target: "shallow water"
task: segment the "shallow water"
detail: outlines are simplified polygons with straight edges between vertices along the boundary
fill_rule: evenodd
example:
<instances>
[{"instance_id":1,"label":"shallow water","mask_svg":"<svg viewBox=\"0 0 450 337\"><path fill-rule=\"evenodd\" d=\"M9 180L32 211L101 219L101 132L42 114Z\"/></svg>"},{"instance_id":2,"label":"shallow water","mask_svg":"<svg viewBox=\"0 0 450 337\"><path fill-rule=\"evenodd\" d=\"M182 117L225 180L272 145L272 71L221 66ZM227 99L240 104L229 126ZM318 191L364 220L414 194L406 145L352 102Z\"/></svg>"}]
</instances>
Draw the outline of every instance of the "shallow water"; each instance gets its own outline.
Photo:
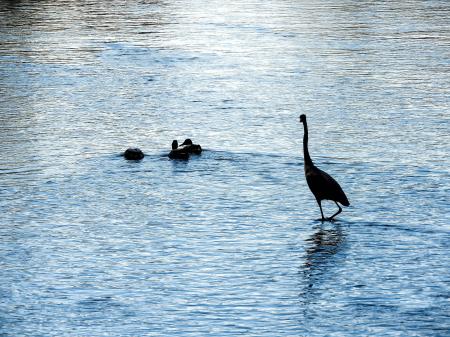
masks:
<instances>
[{"instance_id":1,"label":"shallow water","mask_svg":"<svg viewBox=\"0 0 450 337\"><path fill-rule=\"evenodd\" d=\"M0 5L0 254L0 336L448 336L450 325L449 201L450 105L450 4L445 1L410 1L402 3L359 1L205 1L113 1L106 3L90 1L3 1ZM351 203L334 223L319 223L320 212L304 180L300 113L308 114L311 154L316 164L339 180ZM204 147L204 153L184 163L166 158L172 140L190 137ZM138 146L148 155L141 162L125 161L119 154L129 146ZM325 212L330 215L336 208L327 202Z\"/></svg>"}]
</instances>

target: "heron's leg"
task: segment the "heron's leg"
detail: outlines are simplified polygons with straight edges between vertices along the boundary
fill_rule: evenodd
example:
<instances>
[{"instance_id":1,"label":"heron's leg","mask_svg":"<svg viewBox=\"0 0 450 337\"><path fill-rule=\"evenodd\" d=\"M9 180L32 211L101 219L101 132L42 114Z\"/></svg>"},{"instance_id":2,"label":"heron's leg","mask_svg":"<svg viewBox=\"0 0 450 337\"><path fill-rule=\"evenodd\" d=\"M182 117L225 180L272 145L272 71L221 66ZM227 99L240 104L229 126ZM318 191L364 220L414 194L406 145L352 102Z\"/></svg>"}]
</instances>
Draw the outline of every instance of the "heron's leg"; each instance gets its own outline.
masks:
<instances>
[{"instance_id":1,"label":"heron's leg","mask_svg":"<svg viewBox=\"0 0 450 337\"><path fill-rule=\"evenodd\" d=\"M333 220L334 217L338 215L338 214L342 212L342 209L339 204L335 201L335 202L338 207L338 211L328 219L331 220L329 221Z\"/></svg>"},{"instance_id":2,"label":"heron's leg","mask_svg":"<svg viewBox=\"0 0 450 337\"><path fill-rule=\"evenodd\" d=\"M321 200L317 199L316 199L318 204L320 208L322 218L321 219L322 221L326 220L324 216L321 204Z\"/></svg>"}]
</instances>

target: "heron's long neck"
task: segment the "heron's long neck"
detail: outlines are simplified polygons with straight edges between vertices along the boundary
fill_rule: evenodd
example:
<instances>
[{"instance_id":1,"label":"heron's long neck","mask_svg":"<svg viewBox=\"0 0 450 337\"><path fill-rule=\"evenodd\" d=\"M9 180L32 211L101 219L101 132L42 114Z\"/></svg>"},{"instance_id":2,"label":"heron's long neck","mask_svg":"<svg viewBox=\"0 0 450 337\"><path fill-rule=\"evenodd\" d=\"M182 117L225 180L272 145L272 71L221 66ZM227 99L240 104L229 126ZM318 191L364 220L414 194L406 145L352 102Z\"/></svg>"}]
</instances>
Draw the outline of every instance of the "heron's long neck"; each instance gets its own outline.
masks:
<instances>
[{"instance_id":1,"label":"heron's long neck","mask_svg":"<svg viewBox=\"0 0 450 337\"><path fill-rule=\"evenodd\" d=\"M303 123L304 127L304 132L303 145L304 157L304 161L305 165L313 165L311 158L309 154L308 147L308 129L306 121Z\"/></svg>"}]
</instances>

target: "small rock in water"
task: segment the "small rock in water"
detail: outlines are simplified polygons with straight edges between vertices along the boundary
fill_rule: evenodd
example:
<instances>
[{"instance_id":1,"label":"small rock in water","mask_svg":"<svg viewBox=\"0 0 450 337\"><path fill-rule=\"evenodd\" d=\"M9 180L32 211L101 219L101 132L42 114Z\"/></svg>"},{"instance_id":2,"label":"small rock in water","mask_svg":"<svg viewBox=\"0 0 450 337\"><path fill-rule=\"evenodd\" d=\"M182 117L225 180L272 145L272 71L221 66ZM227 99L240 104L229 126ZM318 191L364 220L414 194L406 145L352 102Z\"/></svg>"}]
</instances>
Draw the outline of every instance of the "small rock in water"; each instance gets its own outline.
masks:
<instances>
[{"instance_id":1,"label":"small rock in water","mask_svg":"<svg viewBox=\"0 0 450 337\"><path fill-rule=\"evenodd\" d=\"M140 160L144 158L144 153L138 148L128 148L124 153L124 155L125 159L130 160Z\"/></svg>"}]
</instances>

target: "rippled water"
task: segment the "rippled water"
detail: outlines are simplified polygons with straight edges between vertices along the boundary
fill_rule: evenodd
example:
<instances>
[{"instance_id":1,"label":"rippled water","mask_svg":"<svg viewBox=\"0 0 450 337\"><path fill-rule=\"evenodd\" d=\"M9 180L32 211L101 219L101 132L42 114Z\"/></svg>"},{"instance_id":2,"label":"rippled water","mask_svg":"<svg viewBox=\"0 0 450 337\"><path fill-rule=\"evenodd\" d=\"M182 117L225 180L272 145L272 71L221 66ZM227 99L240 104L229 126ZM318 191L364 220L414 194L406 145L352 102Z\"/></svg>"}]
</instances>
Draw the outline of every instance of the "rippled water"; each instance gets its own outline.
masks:
<instances>
[{"instance_id":1,"label":"rippled water","mask_svg":"<svg viewBox=\"0 0 450 337\"><path fill-rule=\"evenodd\" d=\"M450 225L449 206L450 184L450 4L446 1L377 2L373 1L155 1L1 1L0 12L0 336L449 336L450 327ZM319 223L320 212L304 180L300 112L309 116L310 152L317 165L332 174L344 188L352 204L332 223ZM186 162L171 161L166 157L172 140L190 137L204 147L205 153ZM148 155L140 162L126 162L119 154L129 146L138 146ZM325 213L331 214L336 208L328 202Z\"/></svg>"}]
</instances>

